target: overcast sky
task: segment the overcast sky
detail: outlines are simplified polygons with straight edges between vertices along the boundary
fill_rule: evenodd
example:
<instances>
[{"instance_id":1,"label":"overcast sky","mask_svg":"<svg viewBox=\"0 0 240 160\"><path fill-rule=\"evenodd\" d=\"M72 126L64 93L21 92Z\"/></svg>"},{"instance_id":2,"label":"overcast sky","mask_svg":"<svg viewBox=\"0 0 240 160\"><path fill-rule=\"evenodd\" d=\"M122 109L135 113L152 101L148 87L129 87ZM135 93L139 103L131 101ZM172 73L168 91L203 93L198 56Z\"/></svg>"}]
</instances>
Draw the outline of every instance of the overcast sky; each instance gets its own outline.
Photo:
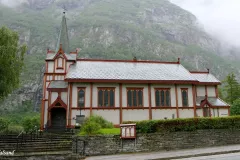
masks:
<instances>
[{"instance_id":1,"label":"overcast sky","mask_svg":"<svg viewBox=\"0 0 240 160\"><path fill-rule=\"evenodd\" d=\"M240 47L240 0L170 0L171 2L176 4L192 13L197 17L199 21L204 27L207 32L215 36L223 41L229 42L231 44Z\"/></svg>"}]
</instances>

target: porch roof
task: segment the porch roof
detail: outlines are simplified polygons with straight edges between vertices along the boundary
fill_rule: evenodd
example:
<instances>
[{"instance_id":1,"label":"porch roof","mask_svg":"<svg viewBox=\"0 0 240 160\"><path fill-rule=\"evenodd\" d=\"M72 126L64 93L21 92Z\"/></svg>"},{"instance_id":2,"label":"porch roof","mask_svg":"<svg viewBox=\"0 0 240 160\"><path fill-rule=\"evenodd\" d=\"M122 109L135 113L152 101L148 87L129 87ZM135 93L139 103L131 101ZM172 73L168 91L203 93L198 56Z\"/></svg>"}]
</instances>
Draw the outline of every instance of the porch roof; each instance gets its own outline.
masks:
<instances>
[{"instance_id":1,"label":"porch roof","mask_svg":"<svg viewBox=\"0 0 240 160\"><path fill-rule=\"evenodd\" d=\"M210 73L191 73L192 77L196 79L200 82L207 83L221 83L217 78Z\"/></svg>"},{"instance_id":2,"label":"porch roof","mask_svg":"<svg viewBox=\"0 0 240 160\"><path fill-rule=\"evenodd\" d=\"M56 81L51 81L48 87L48 89L59 89L57 88L63 89L68 88L68 83L64 81L58 80Z\"/></svg>"},{"instance_id":3,"label":"porch roof","mask_svg":"<svg viewBox=\"0 0 240 160\"><path fill-rule=\"evenodd\" d=\"M231 106L229 105L219 98L215 97L207 97L208 102L213 106ZM205 97L203 96L198 96L196 100L196 105L199 106L201 105L201 101L205 100Z\"/></svg>"}]
</instances>

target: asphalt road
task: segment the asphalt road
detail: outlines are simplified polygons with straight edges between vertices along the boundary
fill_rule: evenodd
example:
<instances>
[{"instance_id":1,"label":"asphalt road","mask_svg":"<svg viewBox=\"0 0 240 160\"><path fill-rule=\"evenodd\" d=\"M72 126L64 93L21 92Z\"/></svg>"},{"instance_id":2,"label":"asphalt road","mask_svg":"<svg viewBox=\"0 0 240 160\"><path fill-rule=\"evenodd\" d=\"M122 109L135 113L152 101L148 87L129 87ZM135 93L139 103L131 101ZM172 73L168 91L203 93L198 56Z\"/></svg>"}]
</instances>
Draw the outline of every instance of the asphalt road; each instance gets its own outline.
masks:
<instances>
[{"instance_id":1,"label":"asphalt road","mask_svg":"<svg viewBox=\"0 0 240 160\"><path fill-rule=\"evenodd\" d=\"M180 159L171 159L174 160L240 160L240 153L233 153L229 154L223 154L219 155L207 156L195 157Z\"/></svg>"}]
</instances>

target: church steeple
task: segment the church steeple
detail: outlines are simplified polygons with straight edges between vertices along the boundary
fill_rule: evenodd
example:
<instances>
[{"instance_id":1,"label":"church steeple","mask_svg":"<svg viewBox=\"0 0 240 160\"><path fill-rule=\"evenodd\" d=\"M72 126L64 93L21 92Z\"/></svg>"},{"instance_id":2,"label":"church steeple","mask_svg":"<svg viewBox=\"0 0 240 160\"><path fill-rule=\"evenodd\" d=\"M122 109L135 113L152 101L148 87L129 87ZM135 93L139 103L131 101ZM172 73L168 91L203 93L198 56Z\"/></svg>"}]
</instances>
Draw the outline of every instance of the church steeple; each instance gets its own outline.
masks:
<instances>
[{"instance_id":1,"label":"church steeple","mask_svg":"<svg viewBox=\"0 0 240 160\"><path fill-rule=\"evenodd\" d=\"M62 46L62 50L65 52L63 53L69 53L69 43L68 32L66 19L65 14L65 12L63 12L63 16L62 19L60 32L58 38L57 46L56 49L56 53L59 49L61 43Z\"/></svg>"}]
</instances>

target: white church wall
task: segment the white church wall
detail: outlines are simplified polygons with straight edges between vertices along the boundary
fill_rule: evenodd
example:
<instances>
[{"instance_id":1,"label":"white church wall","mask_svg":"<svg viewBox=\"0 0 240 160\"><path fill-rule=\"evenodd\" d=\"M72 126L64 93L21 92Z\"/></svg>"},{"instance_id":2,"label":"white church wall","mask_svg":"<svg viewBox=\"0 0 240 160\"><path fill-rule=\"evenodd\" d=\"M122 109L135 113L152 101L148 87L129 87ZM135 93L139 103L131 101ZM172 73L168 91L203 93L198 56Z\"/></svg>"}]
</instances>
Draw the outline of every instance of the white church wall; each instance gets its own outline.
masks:
<instances>
[{"instance_id":1,"label":"white church wall","mask_svg":"<svg viewBox=\"0 0 240 160\"><path fill-rule=\"evenodd\" d=\"M155 120L165 119L165 117L168 119L173 119L177 118L176 109L152 109L152 119Z\"/></svg>"},{"instance_id":2,"label":"white church wall","mask_svg":"<svg viewBox=\"0 0 240 160\"><path fill-rule=\"evenodd\" d=\"M145 120L149 120L149 110L147 109L132 109L134 110L129 109L125 110L127 109L123 109L122 112L122 120L125 121L138 121Z\"/></svg>"},{"instance_id":3,"label":"white church wall","mask_svg":"<svg viewBox=\"0 0 240 160\"><path fill-rule=\"evenodd\" d=\"M119 124L120 122L120 120L119 109L115 110L111 110L113 109L109 110L105 109L106 110L99 110L93 109L95 110L92 110L93 115L97 115L101 116L105 119L113 123L114 124Z\"/></svg>"}]
</instances>

